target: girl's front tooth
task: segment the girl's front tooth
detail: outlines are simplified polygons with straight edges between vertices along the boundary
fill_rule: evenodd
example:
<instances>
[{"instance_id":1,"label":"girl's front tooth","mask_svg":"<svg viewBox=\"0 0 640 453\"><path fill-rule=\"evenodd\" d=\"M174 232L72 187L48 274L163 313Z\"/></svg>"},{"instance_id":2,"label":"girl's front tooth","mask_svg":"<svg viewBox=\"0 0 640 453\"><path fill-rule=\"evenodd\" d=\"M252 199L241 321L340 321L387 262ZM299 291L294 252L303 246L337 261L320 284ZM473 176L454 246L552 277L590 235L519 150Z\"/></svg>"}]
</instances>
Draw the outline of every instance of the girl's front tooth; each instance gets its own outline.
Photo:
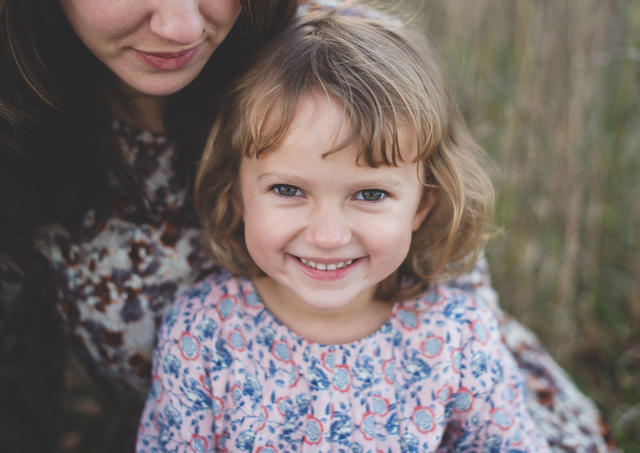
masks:
<instances>
[{"instance_id":1,"label":"girl's front tooth","mask_svg":"<svg viewBox=\"0 0 640 453\"><path fill-rule=\"evenodd\" d=\"M311 260L303 258L300 258L300 261L305 265L313 268L319 270L324 271L326 270L331 271L349 266L353 263L353 259L336 263L326 264L321 263L317 263Z\"/></svg>"}]
</instances>

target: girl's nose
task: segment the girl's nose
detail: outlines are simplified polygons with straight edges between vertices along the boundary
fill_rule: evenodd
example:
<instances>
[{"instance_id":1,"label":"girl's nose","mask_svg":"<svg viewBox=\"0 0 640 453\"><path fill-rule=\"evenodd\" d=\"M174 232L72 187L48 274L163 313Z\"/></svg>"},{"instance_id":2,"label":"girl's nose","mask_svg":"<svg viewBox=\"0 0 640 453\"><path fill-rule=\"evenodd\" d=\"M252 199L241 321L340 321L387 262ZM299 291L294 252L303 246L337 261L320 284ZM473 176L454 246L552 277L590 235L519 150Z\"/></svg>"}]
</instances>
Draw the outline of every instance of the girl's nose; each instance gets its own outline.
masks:
<instances>
[{"instance_id":1,"label":"girl's nose","mask_svg":"<svg viewBox=\"0 0 640 453\"><path fill-rule=\"evenodd\" d=\"M307 227L305 230L305 239L311 244L321 249L331 250L348 244L352 238L352 234L351 229L342 212L339 210L317 209L311 216Z\"/></svg>"},{"instance_id":2,"label":"girl's nose","mask_svg":"<svg viewBox=\"0 0 640 453\"><path fill-rule=\"evenodd\" d=\"M200 11L200 0L155 0L149 24L152 32L165 39L179 44L186 45L194 43L203 33L205 29L205 22Z\"/></svg>"}]
</instances>

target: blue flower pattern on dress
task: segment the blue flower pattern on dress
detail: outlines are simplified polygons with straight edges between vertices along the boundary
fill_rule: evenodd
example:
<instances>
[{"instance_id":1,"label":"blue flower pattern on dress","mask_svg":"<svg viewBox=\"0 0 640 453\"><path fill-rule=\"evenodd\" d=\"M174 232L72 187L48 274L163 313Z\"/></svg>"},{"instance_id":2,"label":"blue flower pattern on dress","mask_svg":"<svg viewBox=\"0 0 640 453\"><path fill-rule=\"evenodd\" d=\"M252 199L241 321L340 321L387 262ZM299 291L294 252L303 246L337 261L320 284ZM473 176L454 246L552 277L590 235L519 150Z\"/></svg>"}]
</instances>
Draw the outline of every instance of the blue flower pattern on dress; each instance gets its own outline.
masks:
<instances>
[{"instance_id":1,"label":"blue flower pattern on dress","mask_svg":"<svg viewBox=\"0 0 640 453\"><path fill-rule=\"evenodd\" d=\"M470 451L495 452L548 451L548 447L535 428L524 406L524 388L515 363L500 341L495 320L487 308L465 291L438 287L413 300L396 303L389 320L370 336L345 345L321 345L304 340L273 318L261 302L251 281L222 272L212 275L190 290L166 313L154 359L153 380L138 433L137 452L339 452L377 453L382 452Z\"/></svg>"}]
</instances>

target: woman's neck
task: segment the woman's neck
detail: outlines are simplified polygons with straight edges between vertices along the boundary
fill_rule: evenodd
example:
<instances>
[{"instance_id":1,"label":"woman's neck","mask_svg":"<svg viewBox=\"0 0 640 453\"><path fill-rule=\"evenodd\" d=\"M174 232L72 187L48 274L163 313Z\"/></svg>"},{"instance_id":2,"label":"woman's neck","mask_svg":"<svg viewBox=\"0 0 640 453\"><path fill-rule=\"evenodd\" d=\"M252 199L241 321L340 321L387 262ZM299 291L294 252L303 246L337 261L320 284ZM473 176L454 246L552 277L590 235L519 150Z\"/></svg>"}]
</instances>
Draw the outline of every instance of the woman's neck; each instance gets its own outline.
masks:
<instances>
[{"instance_id":1,"label":"woman's neck","mask_svg":"<svg viewBox=\"0 0 640 453\"><path fill-rule=\"evenodd\" d=\"M120 85L107 95L106 101L109 108L115 115L127 123L135 127L148 130L157 133L162 134L166 133L164 119L169 99L169 96L152 96L143 94L135 91L121 83Z\"/></svg>"}]
</instances>

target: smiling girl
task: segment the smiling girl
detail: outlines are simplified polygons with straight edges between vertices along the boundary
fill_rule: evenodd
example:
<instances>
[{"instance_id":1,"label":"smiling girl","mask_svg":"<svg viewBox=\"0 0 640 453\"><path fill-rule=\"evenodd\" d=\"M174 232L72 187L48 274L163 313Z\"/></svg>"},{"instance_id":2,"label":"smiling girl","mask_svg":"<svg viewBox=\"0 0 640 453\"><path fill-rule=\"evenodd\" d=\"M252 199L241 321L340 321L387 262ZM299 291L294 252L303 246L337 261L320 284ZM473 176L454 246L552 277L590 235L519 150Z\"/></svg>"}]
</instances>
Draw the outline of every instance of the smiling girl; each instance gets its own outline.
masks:
<instances>
[{"instance_id":1,"label":"smiling girl","mask_svg":"<svg viewBox=\"0 0 640 453\"><path fill-rule=\"evenodd\" d=\"M294 451L548 451L548 446L535 428L524 403L523 384L515 362L501 342L495 317L475 294L439 285L439 280L469 269L482 247L493 204L493 191L482 165L482 153L471 139L455 106L447 95L438 66L424 43L417 43L386 23L335 14L311 16L278 38L234 87L224 103L205 150L196 183L196 204L212 254L229 270L214 273L192 288L169 310L161 327L153 367L153 383L139 428L137 452L164 450L289 452Z\"/></svg>"}]
</instances>

